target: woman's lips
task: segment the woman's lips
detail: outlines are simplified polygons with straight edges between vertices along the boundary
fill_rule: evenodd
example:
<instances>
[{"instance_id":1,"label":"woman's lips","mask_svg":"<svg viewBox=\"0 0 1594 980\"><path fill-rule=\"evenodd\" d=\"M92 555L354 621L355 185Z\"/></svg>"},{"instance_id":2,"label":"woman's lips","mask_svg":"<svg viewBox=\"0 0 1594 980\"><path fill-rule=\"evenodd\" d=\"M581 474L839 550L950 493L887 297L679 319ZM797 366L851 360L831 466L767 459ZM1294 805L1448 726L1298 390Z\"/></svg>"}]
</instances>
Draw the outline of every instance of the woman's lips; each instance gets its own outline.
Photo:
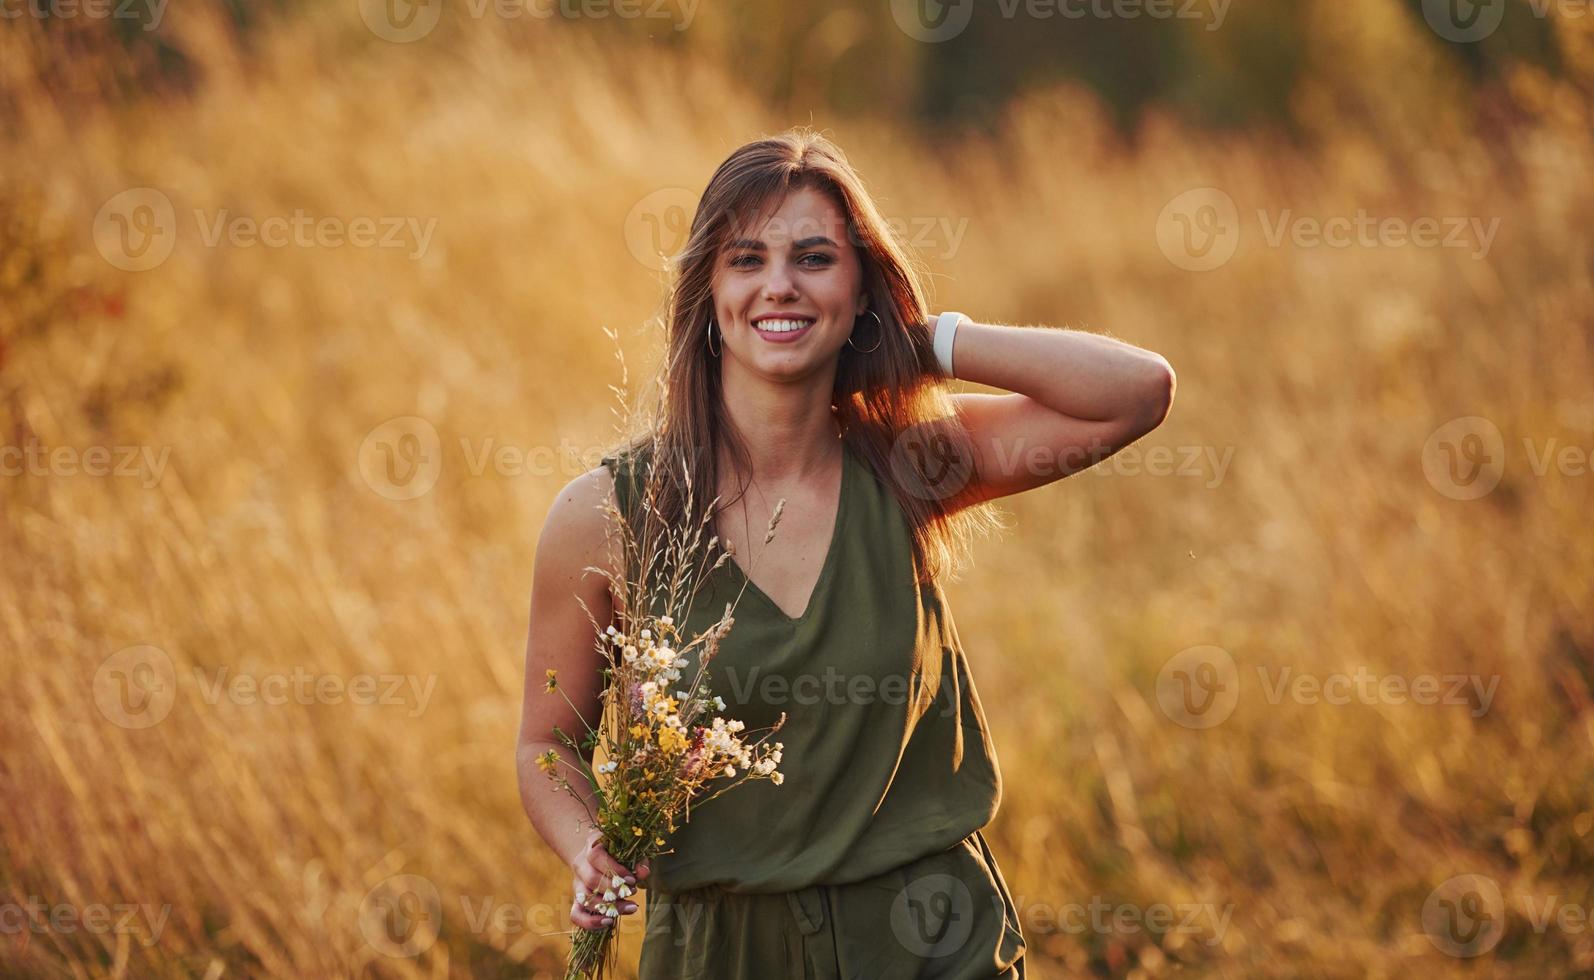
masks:
<instances>
[{"instance_id":1,"label":"woman's lips","mask_svg":"<svg viewBox=\"0 0 1594 980\"><path fill-rule=\"evenodd\" d=\"M765 329L764 324L783 322L778 320L766 320L752 325L760 337L767 341L774 343L790 343L800 339L812 329L816 321L810 321L804 326L798 329L778 331Z\"/></svg>"}]
</instances>

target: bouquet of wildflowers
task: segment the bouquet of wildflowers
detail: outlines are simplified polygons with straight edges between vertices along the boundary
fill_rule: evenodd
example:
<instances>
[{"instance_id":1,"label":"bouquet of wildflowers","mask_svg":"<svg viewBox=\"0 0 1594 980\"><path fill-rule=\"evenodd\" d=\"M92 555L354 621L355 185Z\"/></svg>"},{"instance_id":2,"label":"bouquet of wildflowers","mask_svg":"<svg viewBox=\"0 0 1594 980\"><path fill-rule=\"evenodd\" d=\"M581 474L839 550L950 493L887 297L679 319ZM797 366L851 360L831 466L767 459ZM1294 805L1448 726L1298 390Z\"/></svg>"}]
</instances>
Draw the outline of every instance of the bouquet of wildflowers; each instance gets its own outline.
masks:
<instances>
[{"instance_id":1,"label":"bouquet of wildflowers","mask_svg":"<svg viewBox=\"0 0 1594 980\"><path fill-rule=\"evenodd\" d=\"M719 620L698 636L683 635L676 614L684 621L693 597L708 574L731 557L728 548L706 571L703 567L719 538L712 537L702 549L702 528L652 530L646 518L639 534L612 503L604 507L612 532L618 531L627 560L621 570L588 567L609 579L619 624L601 629L588 609L603 661L602 719L597 730L588 729L581 740L556 728L560 741L575 750L578 768L550 749L537 762L548 776L586 805L560 769L576 768L593 792L597 813L588 812L609 854L628 868L664 852L667 836L690 817L690 809L750 779L766 778L779 785L782 743L768 738L786 722L785 714L756 741L750 741L743 722L722 716L726 703L708 689L706 670L734 621L730 602ZM574 932L565 979L606 977L614 966L613 927ZM619 923L618 902L634 891L617 875L597 903L587 904L588 895L578 893L577 900ZM689 680L682 674L692 650L698 650L698 668ZM655 481L651 479L642 501L643 514L650 516ZM562 694L555 671L548 670L545 690ZM770 541L784 505L777 504L764 541Z\"/></svg>"}]
</instances>

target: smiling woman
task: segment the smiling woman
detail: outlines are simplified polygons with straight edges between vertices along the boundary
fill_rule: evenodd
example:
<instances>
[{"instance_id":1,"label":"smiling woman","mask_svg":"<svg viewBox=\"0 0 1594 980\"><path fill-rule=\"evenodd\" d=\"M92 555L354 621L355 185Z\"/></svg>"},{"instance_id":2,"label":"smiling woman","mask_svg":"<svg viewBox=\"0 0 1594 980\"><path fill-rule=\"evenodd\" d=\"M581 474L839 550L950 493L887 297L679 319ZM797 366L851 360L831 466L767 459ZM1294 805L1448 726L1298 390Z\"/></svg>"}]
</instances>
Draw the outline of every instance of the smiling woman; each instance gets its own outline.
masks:
<instances>
[{"instance_id":1,"label":"smiling woman","mask_svg":"<svg viewBox=\"0 0 1594 980\"><path fill-rule=\"evenodd\" d=\"M670 529L713 523L712 571L682 630L697 636L745 589L752 594L708 666L687 653L686 677L704 665L710 689L726 693L730 713L757 730L786 713L784 784L758 783L695 811L648 870L642 977L1025 976L1024 940L1006 884L981 831L998 811L1002 787L995 746L940 580L956 570L971 533L996 523L988 501L1058 479L1085 464L1016 470L1032 444L1102 459L1160 423L1172 397L1172 372L1159 356L1101 336L978 324L952 313L932 329L917 273L837 146L810 131L794 131L740 147L714 173L696 213L671 297L664 391L654 429L570 484L550 515L538 550L520 758L558 748L552 729L576 724L536 695L545 670L595 674L586 604L601 621L614 610L606 586L582 575L605 551L598 505L611 497L634 524L653 519ZM582 879L614 861L572 826L576 814L547 802L540 777L523 764L522 787L533 822ZM962 377L1008 389L1009 395L950 395L951 364ZM599 923L578 904L570 917L580 927ZM774 539L763 533L777 510L782 514ZM596 683L584 696L596 714Z\"/></svg>"}]
</instances>

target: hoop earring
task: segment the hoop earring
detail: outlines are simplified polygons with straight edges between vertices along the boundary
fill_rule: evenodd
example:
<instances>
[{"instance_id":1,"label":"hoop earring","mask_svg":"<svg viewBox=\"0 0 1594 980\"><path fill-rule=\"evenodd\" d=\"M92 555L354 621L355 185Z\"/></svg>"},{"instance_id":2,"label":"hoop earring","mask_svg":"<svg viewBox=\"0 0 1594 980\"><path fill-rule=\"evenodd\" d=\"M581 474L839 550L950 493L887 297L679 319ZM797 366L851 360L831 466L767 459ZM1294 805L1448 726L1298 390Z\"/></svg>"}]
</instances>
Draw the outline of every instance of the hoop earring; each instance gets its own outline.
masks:
<instances>
[{"instance_id":1,"label":"hoop earring","mask_svg":"<svg viewBox=\"0 0 1594 980\"><path fill-rule=\"evenodd\" d=\"M715 349L714 341L716 322L711 319L707 335L707 346L712 357L720 357L722 351L723 343L720 350Z\"/></svg>"},{"instance_id":2,"label":"hoop earring","mask_svg":"<svg viewBox=\"0 0 1594 980\"><path fill-rule=\"evenodd\" d=\"M852 342L852 338L850 333L847 341L848 345L861 353L870 353L877 349L883 341L884 331L883 322L878 313L872 310L865 310L870 315L874 316L878 325L879 338L874 346L866 350L859 348Z\"/></svg>"}]
</instances>

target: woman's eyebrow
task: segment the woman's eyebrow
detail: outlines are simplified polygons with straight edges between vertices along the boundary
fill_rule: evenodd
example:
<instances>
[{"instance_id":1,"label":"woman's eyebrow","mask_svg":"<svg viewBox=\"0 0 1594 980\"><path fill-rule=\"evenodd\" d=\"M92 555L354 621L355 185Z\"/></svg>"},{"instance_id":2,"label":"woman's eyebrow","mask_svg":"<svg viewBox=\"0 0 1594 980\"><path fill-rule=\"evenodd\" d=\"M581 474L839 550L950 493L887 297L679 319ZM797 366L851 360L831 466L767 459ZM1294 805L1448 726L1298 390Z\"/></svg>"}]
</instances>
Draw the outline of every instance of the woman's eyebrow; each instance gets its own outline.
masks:
<instances>
[{"instance_id":1,"label":"woman's eyebrow","mask_svg":"<svg viewBox=\"0 0 1594 980\"><path fill-rule=\"evenodd\" d=\"M792 244L792 249L800 249L823 245L838 247L836 242L823 235L819 235L799 240ZM760 240L744 239L739 239L732 242L731 247L737 249L743 249L761 252L766 250L766 244Z\"/></svg>"}]
</instances>

